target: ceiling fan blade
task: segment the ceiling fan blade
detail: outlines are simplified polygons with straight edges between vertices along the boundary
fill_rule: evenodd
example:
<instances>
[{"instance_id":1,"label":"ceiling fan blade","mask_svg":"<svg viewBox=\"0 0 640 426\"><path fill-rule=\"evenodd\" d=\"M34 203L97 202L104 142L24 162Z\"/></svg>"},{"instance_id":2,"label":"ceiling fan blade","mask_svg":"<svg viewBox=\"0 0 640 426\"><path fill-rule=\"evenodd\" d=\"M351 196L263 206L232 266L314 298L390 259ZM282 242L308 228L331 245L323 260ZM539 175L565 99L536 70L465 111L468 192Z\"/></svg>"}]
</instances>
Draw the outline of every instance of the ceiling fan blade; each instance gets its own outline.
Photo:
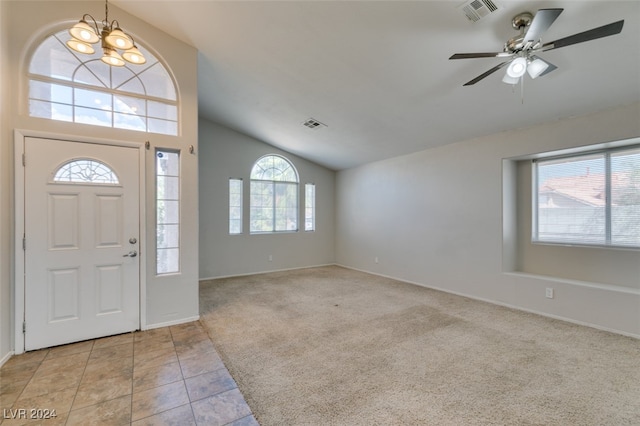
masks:
<instances>
[{"instance_id":1,"label":"ceiling fan blade","mask_svg":"<svg viewBox=\"0 0 640 426\"><path fill-rule=\"evenodd\" d=\"M563 12L563 8L553 8L551 9L540 9L534 17L523 39L524 42L532 42L534 43L538 41L543 33L552 25L559 15Z\"/></svg>"},{"instance_id":2,"label":"ceiling fan blade","mask_svg":"<svg viewBox=\"0 0 640 426\"><path fill-rule=\"evenodd\" d=\"M478 82L497 71L502 68L506 65L512 61L505 61L492 68L484 73L464 84L463 86L467 86L472 85Z\"/></svg>"},{"instance_id":3,"label":"ceiling fan blade","mask_svg":"<svg viewBox=\"0 0 640 426\"><path fill-rule=\"evenodd\" d=\"M624 24L624 19L616 22L589 30L560 39L543 44L541 50L546 51L571 45L592 40L617 34L621 32Z\"/></svg>"},{"instance_id":4,"label":"ceiling fan blade","mask_svg":"<svg viewBox=\"0 0 640 426\"><path fill-rule=\"evenodd\" d=\"M458 53L453 55L448 59L464 59L474 58L497 57L510 56L513 54L502 52L490 52L486 53Z\"/></svg>"}]
</instances>

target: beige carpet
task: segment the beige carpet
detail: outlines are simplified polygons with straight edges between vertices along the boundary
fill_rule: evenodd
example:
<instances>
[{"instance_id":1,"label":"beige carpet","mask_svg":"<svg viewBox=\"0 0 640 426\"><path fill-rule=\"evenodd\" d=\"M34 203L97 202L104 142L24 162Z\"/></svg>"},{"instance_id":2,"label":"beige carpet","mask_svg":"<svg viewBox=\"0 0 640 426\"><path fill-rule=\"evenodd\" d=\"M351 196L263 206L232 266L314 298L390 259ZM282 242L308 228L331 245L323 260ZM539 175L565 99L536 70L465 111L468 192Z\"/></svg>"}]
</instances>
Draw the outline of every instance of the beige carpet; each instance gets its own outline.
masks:
<instances>
[{"instance_id":1,"label":"beige carpet","mask_svg":"<svg viewBox=\"0 0 640 426\"><path fill-rule=\"evenodd\" d=\"M261 425L640 425L640 340L537 316L339 267L323 267L201 282L200 298L202 319L226 365Z\"/></svg>"}]
</instances>

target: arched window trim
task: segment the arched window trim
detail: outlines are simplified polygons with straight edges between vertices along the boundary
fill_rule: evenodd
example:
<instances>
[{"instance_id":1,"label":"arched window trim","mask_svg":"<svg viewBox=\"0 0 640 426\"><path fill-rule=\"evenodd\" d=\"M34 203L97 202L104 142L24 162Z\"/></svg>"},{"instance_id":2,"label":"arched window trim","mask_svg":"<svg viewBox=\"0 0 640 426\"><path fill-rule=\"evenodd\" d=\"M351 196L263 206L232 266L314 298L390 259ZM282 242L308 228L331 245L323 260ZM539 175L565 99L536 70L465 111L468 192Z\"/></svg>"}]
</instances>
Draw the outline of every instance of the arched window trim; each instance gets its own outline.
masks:
<instances>
[{"instance_id":1,"label":"arched window trim","mask_svg":"<svg viewBox=\"0 0 640 426\"><path fill-rule=\"evenodd\" d=\"M66 161L57 166L52 172L51 175L50 182L56 184L71 184L94 185L116 186L120 186L120 180L117 173L113 167L103 161L94 158L86 157L79 158L73 158ZM112 175L111 181L78 180L74 180L72 176L67 180L59 177L59 174L66 171L73 163L79 163L82 162L88 162L97 166L97 168L103 169L107 173Z\"/></svg>"},{"instance_id":2,"label":"arched window trim","mask_svg":"<svg viewBox=\"0 0 640 426\"><path fill-rule=\"evenodd\" d=\"M268 154L261 157L255 161L253 167L252 167L250 176L251 180L258 180L284 182L295 183L299 183L299 175L296 168L290 160L285 157L281 155L275 154ZM255 178L254 175L255 170L259 163L264 160L272 157L276 157L281 159L285 161L291 169L295 175L295 180L285 180L263 179Z\"/></svg>"},{"instance_id":3,"label":"arched window trim","mask_svg":"<svg viewBox=\"0 0 640 426\"><path fill-rule=\"evenodd\" d=\"M110 95L117 95L126 96L143 100L162 103L175 108L175 120L161 117L145 115L131 115L143 119L146 124L148 119L173 123L176 132L150 131L147 123L144 129L134 129L127 126L116 126L113 117L109 126L98 125L102 127L109 127L120 130L164 134L170 136L180 136L182 132L181 94L177 80L172 70L158 52L152 47L147 45L142 38L134 34L138 47L147 52L152 61L140 66L124 65L132 72L132 76L123 80L114 88L83 83L74 81L76 73L85 68L97 81L104 82L101 78L95 74L91 68L83 65L96 60L90 57L86 58L67 48L63 40L56 36L66 32L71 24L67 21L48 26L42 30L38 36L34 37L22 61L24 89L26 94L25 102L26 114L35 118L58 120L50 117L41 117L31 114L30 107L31 97L29 85L31 81L36 81L74 88L98 91ZM56 39L71 54L80 62L72 72L72 79L64 78L57 79L43 74L31 74L31 65L40 46L52 37ZM174 99L155 96L148 94L148 81L145 85L145 79L140 77L144 72L156 66L162 67L172 88L172 95ZM145 93L132 92L119 89L130 82L136 79ZM70 104L50 100L51 105L63 105L75 108L74 101ZM70 119L61 121L75 122L74 117ZM78 122L84 125L89 124L85 122ZM112 108L111 112L115 112Z\"/></svg>"}]
</instances>

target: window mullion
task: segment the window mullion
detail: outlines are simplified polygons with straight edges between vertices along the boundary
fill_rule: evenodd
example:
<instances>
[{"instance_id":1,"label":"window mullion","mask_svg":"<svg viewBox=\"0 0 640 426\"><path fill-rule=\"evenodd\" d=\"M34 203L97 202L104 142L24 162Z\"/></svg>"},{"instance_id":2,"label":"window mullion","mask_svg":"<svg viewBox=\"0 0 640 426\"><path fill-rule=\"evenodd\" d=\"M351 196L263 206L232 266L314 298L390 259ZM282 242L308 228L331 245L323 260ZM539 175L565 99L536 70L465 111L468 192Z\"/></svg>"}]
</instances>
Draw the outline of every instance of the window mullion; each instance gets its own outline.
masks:
<instances>
[{"instance_id":1,"label":"window mullion","mask_svg":"<svg viewBox=\"0 0 640 426\"><path fill-rule=\"evenodd\" d=\"M605 240L607 245L611 244L612 240L612 192L611 183L612 179L611 174L611 156L609 152L606 151L604 161L605 159Z\"/></svg>"},{"instance_id":2,"label":"window mullion","mask_svg":"<svg viewBox=\"0 0 640 426\"><path fill-rule=\"evenodd\" d=\"M96 86L74 81L60 80L55 78L39 75L29 74L28 76L30 80L45 82L67 87L91 90L98 90L101 92L115 94L123 94L127 96L130 96L149 101L154 101L174 106L178 106L178 102L170 99L166 99L150 95L116 90L103 86Z\"/></svg>"},{"instance_id":3,"label":"window mullion","mask_svg":"<svg viewBox=\"0 0 640 426\"><path fill-rule=\"evenodd\" d=\"M272 232L276 232L277 230L276 226L277 220L277 207L276 209L277 204L276 201L277 195L276 191L277 189L276 185L278 184L274 181L272 183L272 213L273 211L272 218Z\"/></svg>"},{"instance_id":4,"label":"window mullion","mask_svg":"<svg viewBox=\"0 0 640 426\"><path fill-rule=\"evenodd\" d=\"M532 220L533 224L532 229L532 241L538 241L539 237L539 219L538 221L539 213L539 197L538 166L538 162L534 160L532 165L533 173L533 180L532 203L533 207L532 212Z\"/></svg>"}]
</instances>

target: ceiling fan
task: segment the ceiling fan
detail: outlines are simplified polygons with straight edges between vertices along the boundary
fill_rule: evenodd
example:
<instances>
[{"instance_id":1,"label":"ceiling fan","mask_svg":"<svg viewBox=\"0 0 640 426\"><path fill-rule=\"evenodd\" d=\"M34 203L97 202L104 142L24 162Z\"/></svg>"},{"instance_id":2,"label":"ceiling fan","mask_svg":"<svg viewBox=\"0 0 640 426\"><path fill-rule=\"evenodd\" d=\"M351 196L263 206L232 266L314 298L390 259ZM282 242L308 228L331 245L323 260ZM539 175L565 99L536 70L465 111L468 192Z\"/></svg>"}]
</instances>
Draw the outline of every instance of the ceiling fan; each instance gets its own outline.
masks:
<instances>
[{"instance_id":1,"label":"ceiling fan","mask_svg":"<svg viewBox=\"0 0 640 426\"><path fill-rule=\"evenodd\" d=\"M623 27L624 20L619 21L549 42L543 43L540 36L548 29L562 12L563 8L550 8L548 9L540 9L534 16L528 12L524 12L515 16L512 20L513 29L520 30L520 34L508 40L505 44L502 52L480 53L458 53L453 55L448 59L460 59L494 57L508 59L466 83L463 86L473 85L502 68L508 66L502 81L509 84L517 84L527 71L532 79L547 74L556 69L556 66L538 57L536 53L543 52L620 33Z\"/></svg>"}]
</instances>

